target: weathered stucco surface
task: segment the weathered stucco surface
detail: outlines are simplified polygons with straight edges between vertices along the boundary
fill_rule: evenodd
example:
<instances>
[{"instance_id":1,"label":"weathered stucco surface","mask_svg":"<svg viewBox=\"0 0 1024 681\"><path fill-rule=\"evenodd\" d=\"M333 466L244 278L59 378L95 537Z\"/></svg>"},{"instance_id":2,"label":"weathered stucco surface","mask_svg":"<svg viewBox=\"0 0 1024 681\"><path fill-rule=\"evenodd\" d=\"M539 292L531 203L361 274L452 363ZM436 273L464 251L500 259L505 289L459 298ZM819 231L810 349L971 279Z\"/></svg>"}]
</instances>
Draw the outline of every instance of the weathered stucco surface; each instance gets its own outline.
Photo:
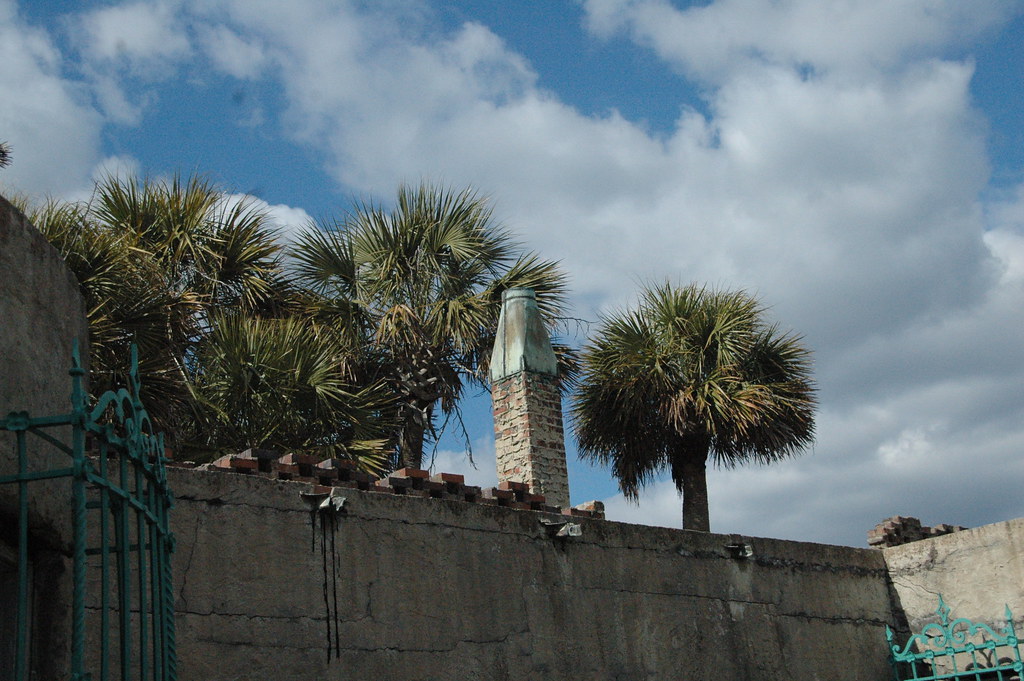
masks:
<instances>
[{"instance_id":1,"label":"weathered stucco surface","mask_svg":"<svg viewBox=\"0 0 1024 681\"><path fill-rule=\"evenodd\" d=\"M1007 604L1013 612L1018 631L1024 630L1024 519L1015 519L884 549L883 553L895 591L912 631L919 632L924 624L936 620L937 599L940 593L952 612L952 617L963 617L1001 627L1005 622L1004 609Z\"/></svg>"},{"instance_id":2,"label":"weathered stucco surface","mask_svg":"<svg viewBox=\"0 0 1024 681\"><path fill-rule=\"evenodd\" d=\"M78 339L87 360L87 327L83 304L76 281L59 254L16 208L0 196L0 418L14 411L26 411L34 417L67 413L70 409L70 364L73 339ZM66 479L31 483L29 499L29 553L34 596L32 605L35 622L32 663L40 678L61 678L66 672L69 633L68 599L51 597L55 593L70 593L68 549L70 542L70 488ZM0 679L13 675L14 613L17 602L17 484L0 485L0 616ZM44 470L68 466L68 457L31 436L27 439L30 470ZM14 434L0 431L0 476L18 471ZM67 430L50 432L66 439Z\"/></svg>"},{"instance_id":3,"label":"weathered stucco surface","mask_svg":"<svg viewBox=\"0 0 1024 681\"><path fill-rule=\"evenodd\" d=\"M88 333L83 304L75 278L58 253L20 211L0 196L0 378L0 415L6 417L11 411L27 411L34 417L66 413L70 410L71 381L68 372L71 363L72 343L77 337L87 358ZM56 500L56 483L35 483L31 507L32 526L52 528L45 534L66 543L67 535L64 531L66 508ZM35 469L66 467L68 457L30 438L31 463ZM11 433L0 433L0 474L17 472L17 461ZM0 486L0 516L14 514L16 485Z\"/></svg>"},{"instance_id":4,"label":"weathered stucco surface","mask_svg":"<svg viewBox=\"0 0 1024 681\"><path fill-rule=\"evenodd\" d=\"M753 558L730 558L731 537L581 519L583 535L565 540L549 539L539 520L544 514L448 500L413 498L344 490L347 502L334 527L322 517L314 530L311 513L299 494L310 485L235 474L171 468L168 479L178 499L171 520L179 546L174 560L180 679L525 679L852 680L886 678L884 625L892 620L883 559L879 551L752 538Z\"/></svg>"},{"instance_id":5,"label":"weathered stucco surface","mask_svg":"<svg viewBox=\"0 0 1024 681\"><path fill-rule=\"evenodd\" d=\"M0 196L0 349L0 412L5 416L12 410L28 410L35 416L67 412L69 408L70 382L68 375L73 339L78 338L86 358L88 331L83 304L75 278L58 253L20 211Z\"/></svg>"}]
</instances>

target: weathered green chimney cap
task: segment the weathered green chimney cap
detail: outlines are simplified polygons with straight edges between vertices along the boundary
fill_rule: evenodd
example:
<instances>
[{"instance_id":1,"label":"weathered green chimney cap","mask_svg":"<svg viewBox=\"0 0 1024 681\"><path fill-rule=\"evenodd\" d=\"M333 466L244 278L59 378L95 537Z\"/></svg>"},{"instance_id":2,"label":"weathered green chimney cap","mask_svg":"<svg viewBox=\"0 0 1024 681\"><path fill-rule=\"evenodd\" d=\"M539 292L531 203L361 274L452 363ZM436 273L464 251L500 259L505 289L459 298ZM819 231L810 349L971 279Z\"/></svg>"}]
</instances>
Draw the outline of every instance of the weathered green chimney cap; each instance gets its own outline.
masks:
<instances>
[{"instance_id":1,"label":"weathered green chimney cap","mask_svg":"<svg viewBox=\"0 0 1024 681\"><path fill-rule=\"evenodd\" d=\"M502 307L499 318L495 342L491 357L490 372L491 381L497 381L525 370L552 376L557 376L557 362L549 337L538 308L534 290L526 288L511 288L504 291L502 297Z\"/></svg>"}]
</instances>

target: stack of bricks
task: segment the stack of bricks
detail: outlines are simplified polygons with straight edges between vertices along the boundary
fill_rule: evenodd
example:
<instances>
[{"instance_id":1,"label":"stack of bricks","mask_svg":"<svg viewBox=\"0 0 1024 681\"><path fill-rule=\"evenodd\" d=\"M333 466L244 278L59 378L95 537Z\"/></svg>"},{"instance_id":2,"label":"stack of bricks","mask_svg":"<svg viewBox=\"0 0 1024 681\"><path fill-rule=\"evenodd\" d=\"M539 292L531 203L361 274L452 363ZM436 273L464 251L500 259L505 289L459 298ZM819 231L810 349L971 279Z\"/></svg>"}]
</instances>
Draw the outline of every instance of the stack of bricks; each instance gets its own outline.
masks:
<instances>
[{"instance_id":1,"label":"stack of bricks","mask_svg":"<svg viewBox=\"0 0 1024 681\"><path fill-rule=\"evenodd\" d=\"M934 527L923 526L918 518L913 517L893 516L880 523L868 532L868 543L870 547L879 548L898 546L923 539L947 534L968 529L964 526L944 524L940 524Z\"/></svg>"},{"instance_id":2,"label":"stack of bricks","mask_svg":"<svg viewBox=\"0 0 1024 681\"><path fill-rule=\"evenodd\" d=\"M322 459L312 455L295 453L283 455L269 450L247 450L239 454L223 456L211 463L198 466L192 463L168 461L166 465L174 467L199 468L215 472L228 472L311 484L313 493L325 493L336 487L362 490L367 492L414 497L441 499L504 507L517 510L559 513L569 516L604 519L604 508L601 502L593 501L571 508L551 504L545 495L533 493L525 482L503 481L495 488L484 488L465 484L464 476L450 473L431 473L421 469L403 468L381 478L358 469L356 462L336 458Z\"/></svg>"},{"instance_id":3,"label":"stack of bricks","mask_svg":"<svg viewBox=\"0 0 1024 681\"><path fill-rule=\"evenodd\" d=\"M550 512L560 512L561 508L548 505L544 495L531 493L528 486L524 483L508 481L499 482L498 487L484 490L482 502L494 505L504 506L521 510L534 510Z\"/></svg>"},{"instance_id":4,"label":"stack of bricks","mask_svg":"<svg viewBox=\"0 0 1024 681\"><path fill-rule=\"evenodd\" d=\"M497 472L499 480L524 482L559 506L568 506L569 497L560 390L556 377L529 371L522 371L492 383L491 391L495 426Z\"/></svg>"}]
</instances>

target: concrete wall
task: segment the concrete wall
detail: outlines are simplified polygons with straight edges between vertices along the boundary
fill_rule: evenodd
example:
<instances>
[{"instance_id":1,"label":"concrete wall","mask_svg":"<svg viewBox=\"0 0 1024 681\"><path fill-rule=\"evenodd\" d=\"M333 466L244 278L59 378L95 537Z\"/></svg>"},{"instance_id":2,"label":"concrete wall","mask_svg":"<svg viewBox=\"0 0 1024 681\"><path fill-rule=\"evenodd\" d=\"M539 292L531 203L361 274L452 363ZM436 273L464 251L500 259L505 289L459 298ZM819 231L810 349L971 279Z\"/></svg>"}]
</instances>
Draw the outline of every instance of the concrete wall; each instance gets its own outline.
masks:
<instances>
[{"instance_id":1,"label":"concrete wall","mask_svg":"<svg viewBox=\"0 0 1024 681\"><path fill-rule=\"evenodd\" d=\"M348 503L333 527L321 517L316 528L301 494L311 485L230 473L171 468L168 477L177 499L171 521L179 545L174 561L180 679L226 679L550 679L825 680L878 680L888 673L883 626L892 619L883 557L880 551L751 538L752 558L737 559L724 547L736 538L578 518L584 534L564 541L548 538L539 520L545 514L458 501L341 490Z\"/></svg>"},{"instance_id":2,"label":"concrete wall","mask_svg":"<svg viewBox=\"0 0 1024 681\"><path fill-rule=\"evenodd\" d=\"M912 631L919 632L925 623L936 621L937 598L940 593L952 611L952 617L964 617L1000 628L1005 623L1004 608L1008 604L1013 612L1018 632L1024 632L1024 519L1016 519L884 549L883 553L897 597Z\"/></svg>"},{"instance_id":3,"label":"concrete wall","mask_svg":"<svg viewBox=\"0 0 1024 681\"><path fill-rule=\"evenodd\" d=\"M0 196L0 418L12 411L28 411L33 418L69 412L71 351L74 338L80 341L84 362L88 359L87 323L76 280L59 255L17 209ZM32 666L39 678L58 678L65 674L70 626L68 617L70 593L68 550L70 545L70 487L66 480L33 482L29 487L30 563L34 592L32 613L35 639ZM17 485L0 485L0 679L12 674L13 622L17 598ZM30 436L28 450L32 471L68 466L68 457ZM0 476L18 471L13 434L0 431ZM50 431L67 441L68 431Z\"/></svg>"},{"instance_id":4,"label":"concrete wall","mask_svg":"<svg viewBox=\"0 0 1024 681\"><path fill-rule=\"evenodd\" d=\"M0 415L7 416L10 411L27 411L34 417L67 413L70 409L71 384L69 374L73 339L79 339L84 362L88 357L88 329L77 281L58 253L17 209L0 196L0 357ZM40 528L40 533L66 543L67 536L63 529L66 507L59 498L57 485L39 484L40 493L33 495L31 510L33 525ZM37 440L30 440L32 466L38 469L64 467L68 459L50 447L39 445ZM17 466L12 435L0 432L0 474L16 472ZM13 513L15 488L0 488L0 516Z\"/></svg>"},{"instance_id":5,"label":"concrete wall","mask_svg":"<svg viewBox=\"0 0 1024 681\"><path fill-rule=\"evenodd\" d=\"M35 415L67 412L69 405L70 384L68 375L72 340L77 337L82 345L83 361L87 361L88 328L77 281L58 253L20 211L0 196L0 344L0 413L27 409Z\"/></svg>"}]
</instances>

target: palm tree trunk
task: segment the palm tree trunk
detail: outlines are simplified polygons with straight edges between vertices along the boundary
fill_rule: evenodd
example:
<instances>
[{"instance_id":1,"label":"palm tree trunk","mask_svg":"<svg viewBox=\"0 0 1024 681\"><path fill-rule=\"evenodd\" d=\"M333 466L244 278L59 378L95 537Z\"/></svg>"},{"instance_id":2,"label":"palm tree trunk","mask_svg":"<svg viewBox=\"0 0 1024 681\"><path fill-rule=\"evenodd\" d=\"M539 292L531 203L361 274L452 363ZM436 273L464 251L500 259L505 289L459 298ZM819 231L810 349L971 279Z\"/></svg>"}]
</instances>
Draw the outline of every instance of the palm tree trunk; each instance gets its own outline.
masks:
<instances>
[{"instance_id":1,"label":"palm tree trunk","mask_svg":"<svg viewBox=\"0 0 1024 681\"><path fill-rule=\"evenodd\" d=\"M419 469L422 464L422 458L425 434L425 424L415 417L406 418L401 434L398 468L410 468Z\"/></svg>"},{"instance_id":2,"label":"palm tree trunk","mask_svg":"<svg viewBox=\"0 0 1024 681\"><path fill-rule=\"evenodd\" d=\"M700 461L681 465L683 504L683 529L710 532L708 498L706 476L706 461Z\"/></svg>"}]
</instances>

